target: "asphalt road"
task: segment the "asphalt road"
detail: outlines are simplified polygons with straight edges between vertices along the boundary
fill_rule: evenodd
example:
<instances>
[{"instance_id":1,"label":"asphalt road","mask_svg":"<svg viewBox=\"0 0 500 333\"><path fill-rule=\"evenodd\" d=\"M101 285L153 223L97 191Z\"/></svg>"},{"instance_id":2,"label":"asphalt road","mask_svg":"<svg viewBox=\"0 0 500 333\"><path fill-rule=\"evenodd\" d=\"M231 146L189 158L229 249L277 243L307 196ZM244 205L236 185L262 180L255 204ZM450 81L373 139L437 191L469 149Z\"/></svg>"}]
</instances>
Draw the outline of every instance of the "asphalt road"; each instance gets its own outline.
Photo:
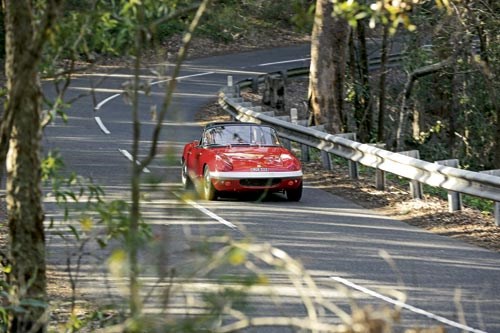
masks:
<instances>
[{"instance_id":1,"label":"asphalt road","mask_svg":"<svg viewBox=\"0 0 500 333\"><path fill-rule=\"evenodd\" d=\"M149 173L144 174L145 185L154 179L157 185L148 190L143 206L145 222L152 227L155 239L142 253L144 288L164 286L157 278L176 265L179 272L191 270L199 261L189 254L188 240L200 236L225 234L241 240L250 238L257 244L271 244L298 259L316 280L326 298L348 312L352 299L362 305L389 306L395 295L383 297L395 289L407 295L402 311L402 324L397 324L397 331L405 327L442 325L450 332L500 332L500 255L453 239L438 236L395 220L380 216L353 203L306 184L302 200L297 203L287 202L283 196L275 195L262 201L240 198L227 198L214 202L181 200L179 159L184 144L198 138L202 126L194 121L196 113L211 100L227 81L227 75L232 75L235 80L258 74L307 64L310 48L306 45L199 59L186 62L162 133L161 154L148 168ZM130 165L126 151L131 151L132 135L131 108L123 97L123 83L132 78L128 69L116 68L103 73L90 73L76 77L71 84L70 95L77 95L89 90L93 80L105 79L96 89L96 98L81 98L68 109L69 122L65 124L59 119L47 128L44 143L45 152L55 147L64 158L67 168L102 185L109 197L128 200ZM79 289L88 298L102 299L105 293L107 301L120 300L120 279L109 277L103 283L106 252L102 252L94 242L84 246ZM282 302L277 303L257 295L252 299L257 303L253 310L259 315L305 315L305 310L283 271L273 270L264 265L261 269L280 287L274 291L282 296ZM63 240L59 234L70 235L61 212L53 203L53 197L47 196L47 217L55 219L54 227L48 230L49 265L63 275L67 256L75 262L80 252L72 249L76 240ZM153 82L152 94L140 98L141 138L141 154L147 154L154 122L151 115L151 107L161 105L164 85L145 68L143 77ZM180 304L190 298L186 296L211 287L216 277L211 275L192 282L170 308L170 313L184 313ZM147 301L146 311L161 312L159 303ZM260 328L251 332L291 332L287 329ZM325 316L332 322L339 321L331 314ZM47 94L51 95L50 84L45 83ZM167 72L172 66L162 65Z\"/></svg>"}]
</instances>

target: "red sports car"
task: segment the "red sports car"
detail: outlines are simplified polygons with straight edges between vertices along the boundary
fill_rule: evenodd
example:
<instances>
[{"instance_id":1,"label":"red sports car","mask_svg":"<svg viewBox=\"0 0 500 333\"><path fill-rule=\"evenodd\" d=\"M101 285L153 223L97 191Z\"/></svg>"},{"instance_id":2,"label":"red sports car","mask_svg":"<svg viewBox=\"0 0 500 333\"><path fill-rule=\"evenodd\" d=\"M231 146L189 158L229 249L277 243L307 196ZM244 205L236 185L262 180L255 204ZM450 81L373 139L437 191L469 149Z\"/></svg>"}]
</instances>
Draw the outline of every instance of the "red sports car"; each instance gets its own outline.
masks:
<instances>
[{"instance_id":1,"label":"red sports car","mask_svg":"<svg viewBox=\"0 0 500 333\"><path fill-rule=\"evenodd\" d=\"M231 122L215 122L205 126L201 139L185 145L182 157L182 182L185 188L195 187L204 199L211 200L216 200L221 194L231 192L285 192L289 201L300 201L302 194L302 171L300 161L288 150L282 146L274 129L270 126L251 123Z\"/></svg>"}]
</instances>

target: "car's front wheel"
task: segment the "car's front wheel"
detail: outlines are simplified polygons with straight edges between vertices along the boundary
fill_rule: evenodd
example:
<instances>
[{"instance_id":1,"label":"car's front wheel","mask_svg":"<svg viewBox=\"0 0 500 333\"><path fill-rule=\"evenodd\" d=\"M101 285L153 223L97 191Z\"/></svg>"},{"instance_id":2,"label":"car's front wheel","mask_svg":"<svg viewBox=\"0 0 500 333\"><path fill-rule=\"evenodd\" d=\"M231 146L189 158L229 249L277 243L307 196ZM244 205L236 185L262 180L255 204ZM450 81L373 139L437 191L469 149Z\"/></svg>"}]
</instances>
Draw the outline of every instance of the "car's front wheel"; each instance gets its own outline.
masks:
<instances>
[{"instance_id":1,"label":"car's front wheel","mask_svg":"<svg viewBox=\"0 0 500 333\"><path fill-rule=\"evenodd\" d=\"M212 183L210 175L209 167L205 166L204 170L203 185L203 195L204 199L209 200L216 200L217 198L217 192Z\"/></svg>"},{"instance_id":2,"label":"car's front wheel","mask_svg":"<svg viewBox=\"0 0 500 333\"><path fill-rule=\"evenodd\" d=\"M183 188L187 190L193 188L193 184L189 175L186 162L185 160L182 161L181 178Z\"/></svg>"},{"instance_id":3,"label":"car's front wheel","mask_svg":"<svg viewBox=\"0 0 500 333\"><path fill-rule=\"evenodd\" d=\"M301 182L300 186L294 189L290 189L286 190L286 194L288 201L293 201L297 202L300 201L302 194L303 186Z\"/></svg>"}]
</instances>

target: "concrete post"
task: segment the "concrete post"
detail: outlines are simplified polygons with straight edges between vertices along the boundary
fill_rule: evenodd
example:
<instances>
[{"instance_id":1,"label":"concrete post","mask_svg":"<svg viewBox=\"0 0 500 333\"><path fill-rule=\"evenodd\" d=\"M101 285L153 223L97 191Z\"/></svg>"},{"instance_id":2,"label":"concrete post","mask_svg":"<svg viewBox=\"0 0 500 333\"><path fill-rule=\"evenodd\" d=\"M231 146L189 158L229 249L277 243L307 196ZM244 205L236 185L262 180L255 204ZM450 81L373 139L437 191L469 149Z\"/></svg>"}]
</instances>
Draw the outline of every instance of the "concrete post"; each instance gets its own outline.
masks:
<instances>
[{"instance_id":1,"label":"concrete post","mask_svg":"<svg viewBox=\"0 0 500 333\"><path fill-rule=\"evenodd\" d=\"M287 85L288 77L288 72L287 70L283 70L279 73L281 74L281 79L282 77L285 86Z\"/></svg>"},{"instance_id":2,"label":"concrete post","mask_svg":"<svg viewBox=\"0 0 500 333\"><path fill-rule=\"evenodd\" d=\"M358 163L354 161L350 160L348 160L348 165L349 175L351 179L355 180L359 179L359 172ZM335 136L338 136L347 139L347 140L356 141L356 134L354 133L342 133L340 134L335 134Z\"/></svg>"},{"instance_id":3,"label":"concrete post","mask_svg":"<svg viewBox=\"0 0 500 333\"><path fill-rule=\"evenodd\" d=\"M251 88L253 93L259 93L259 78L257 77L253 77L252 80L252 84Z\"/></svg>"},{"instance_id":4,"label":"concrete post","mask_svg":"<svg viewBox=\"0 0 500 333\"><path fill-rule=\"evenodd\" d=\"M236 89L239 89L239 87L235 87L233 84L233 77L231 76L227 76L227 84L228 90L231 94L231 97L239 97L239 91Z\"/></svg>"},{"instance_id":5,"label":"concrete post","mask_svg":"<svg viewBox=\"0 0 500 333\"><path fill-rule=\"evenodd\" d=\"M448 204L449 212L453 212L457 211L462 210L462 204L461 193L453 191L448 191ZM448 167L459 168L459 163L458 159L449 159L447 160L443 160L435 161L436 164L443 165Z\"/></svg>"},{"instance_id":6,"label":"concrete post","mask_svg":"<svg viewBox=\"0 0 500 333\"><path fill-rule=\"evenodd\" d=\"M386 182L385 171L377 168L375 171L375 181L376 189L382 191L386 190L385 189ZM369 144L372 146L377 147L375 148L385 149L386 145L385 143L377 143L373 144Z\"/></svg>"},{"instance_id":7,"label":"concrete post","mask_svg":"<svg viewBox=\"0 0 500 333\"><path fill-rule=\"evenodd\" d=\"M293 124L297 124L298 122L298 110L295 108L291 108L290 111L290 115L291 121Z\"/></svg>"},{"instance_id":8,"label":"concrete post","mask_svg":"<svg viewBox=\"0 0 500 333\"><path fill-rule=\"evenodd\" d=\"M386 190L385 189L385 171L380 169L376 169L375 174L376 189L382 191Z\"/></svg>"},{"instance_id":9,"label":"concrete post","mask_svg":"<svg viewBox=\"0 0 500 333\"><path fill-rule=\"evenodd\" d=\"M271 101L271 92L270 85L271 87L270 80L271 80L270 75L266 75L264 78L264 85L262 95L262 104L266 105L270 105Z\"/></svg>"},{"instance_id":10,"label":"concrete post","mask_svg":"<svg viewBox=\"0 0 500 333\"><path fill-rule=\"evenodd\" d=\"M410 191L413 199L423 199L423 188L421 183L417 181L411 179L410 184ZM400 154L414 158L418 159L420 158L418 150L413 150L409 151L399 152L399 154Z\"/></svg>"},{"instance_id":11,"label":"concrete post","mask_svg":"<svg viewBox=\"0 0 500 333\"><path fill-rule=\"evenodd\" d=\"M307 145L301 144L301 161L305 162L309 162L310 159L309 154L309 148ZM291 122L294 124L298 125L299 122L298 117L298 110L295 108L291 108L290 110L290 114Z\"/></svg>"},{"instance_id":12,"label":"concrete post","mask_svg":"<svg viewBox=\"0 0 500 333\"><path fill-rule=\"evenodd\" d=\"M330 153L327 152L322 150L321 153L321 157L323 168L327 170L332 170L332 165L330 157Z\"/></svg>"},{"instance_id":13,"label":"concrete post","mask_svg":"<svg viewBox=\"0 0 500 333\"><path fill-rule=\"evenodd\" d=\"M500 226L500 202L495 202L494 209L495 224L496 226ZM500 169L496 169L494 170L480 171L480 173L483 173L498 177L500 177Z\"/></svg>"}]
</instances>

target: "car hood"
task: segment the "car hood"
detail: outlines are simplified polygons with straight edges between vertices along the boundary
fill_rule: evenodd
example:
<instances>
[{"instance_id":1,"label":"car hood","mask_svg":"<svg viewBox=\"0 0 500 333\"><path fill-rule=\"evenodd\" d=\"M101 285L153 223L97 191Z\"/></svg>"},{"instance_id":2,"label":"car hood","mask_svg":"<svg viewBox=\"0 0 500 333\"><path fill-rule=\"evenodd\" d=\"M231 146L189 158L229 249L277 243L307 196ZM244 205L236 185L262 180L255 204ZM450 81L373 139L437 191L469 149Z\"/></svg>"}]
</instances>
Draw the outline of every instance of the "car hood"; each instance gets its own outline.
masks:
<instances>
[{"instance_id":1,"label":"car hood","mask_svg":"<svg viewBox=\"0 0 500 333\"><path fill-rule=\"evenodd\" d=\"M256 168L260 168L279 169L286 168L287 165L290 165L291 161L297 159L288 151L281 147L228 147L218 151L218 155L227 159L232 163L235 170L242 170Z\"/></svg>"}]
</instances>

